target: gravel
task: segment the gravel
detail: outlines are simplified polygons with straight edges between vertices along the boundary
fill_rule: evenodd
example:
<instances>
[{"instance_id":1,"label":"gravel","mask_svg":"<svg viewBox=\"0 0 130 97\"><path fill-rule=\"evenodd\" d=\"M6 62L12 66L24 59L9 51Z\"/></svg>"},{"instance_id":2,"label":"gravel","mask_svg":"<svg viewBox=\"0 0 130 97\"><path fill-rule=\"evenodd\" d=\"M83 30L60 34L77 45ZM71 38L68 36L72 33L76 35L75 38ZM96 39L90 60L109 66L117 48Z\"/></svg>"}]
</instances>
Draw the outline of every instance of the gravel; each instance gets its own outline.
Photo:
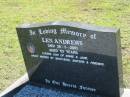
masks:
<instances>
[{"instance_id":1,"label":"gravel","mask_svg":"<svg viewBox=\"0 0 130 97\"><path fill-rule=\"evenodd\" d=\"M78 94L77 92L77 94L74 92L71 93L58 90L57 88L57 90L55 89L50 88L40 87L32 85L28 84L30 85L27 85L24 87L15 95L12 97L100 97L102 96L97 96L84 93L85 94L80 94L82 93Z\"/></svg>"}]
</instances>

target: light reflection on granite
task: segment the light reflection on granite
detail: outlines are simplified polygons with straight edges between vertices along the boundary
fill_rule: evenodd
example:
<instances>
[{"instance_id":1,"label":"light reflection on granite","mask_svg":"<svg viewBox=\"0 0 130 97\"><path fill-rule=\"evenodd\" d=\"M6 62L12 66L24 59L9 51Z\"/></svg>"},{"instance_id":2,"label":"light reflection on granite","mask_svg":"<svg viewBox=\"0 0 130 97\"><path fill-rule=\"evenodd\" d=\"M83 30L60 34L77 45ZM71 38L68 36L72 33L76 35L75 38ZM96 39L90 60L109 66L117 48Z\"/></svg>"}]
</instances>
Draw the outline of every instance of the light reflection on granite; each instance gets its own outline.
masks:
<instances>
[{"instance_id":1,"label":"light reflection on granite","mask_svg":"<svg viewBox=\"0 0 130 97\"><path fill-rule=\"evenodd\" d=\"M43 88L42 86L42 88L32 85L27 85L24 87L15 95L12 97L102 97L100 96L91 95L89 94L90 95L85 94L75 95L77 94L64 92L63 91L53 90L49 88Z\"/></svg>"}]
</instances>

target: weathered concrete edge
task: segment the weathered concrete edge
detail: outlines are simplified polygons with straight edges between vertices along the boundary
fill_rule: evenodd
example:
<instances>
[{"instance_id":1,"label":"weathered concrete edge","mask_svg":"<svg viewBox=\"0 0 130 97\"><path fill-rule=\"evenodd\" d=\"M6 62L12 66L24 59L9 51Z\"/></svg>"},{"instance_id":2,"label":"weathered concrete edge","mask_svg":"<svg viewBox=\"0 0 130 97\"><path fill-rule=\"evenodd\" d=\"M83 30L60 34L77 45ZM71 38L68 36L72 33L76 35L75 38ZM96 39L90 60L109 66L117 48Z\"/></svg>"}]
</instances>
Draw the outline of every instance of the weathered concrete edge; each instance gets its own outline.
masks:
<instances>
[{"instance_id":1,"label":"weathered concrete edge","mask_svg":"<svg viewBox=\"0 0 130 97\"><path fill-rule=\"evenodd\" d=\"M124 89L124 93L123 93L122 97L130 97L130 89Z\"/></svg>"},{"instance_id":2,"label":"weathered concrete edge","mask_svg":"<svg viewBox=\"0 0 130 97\"><path fill-rule=\"evenodd\" d=\"M0 94L0 97L1 97L8 93L14 89L29 81L29 78L27 72L25 75L20 78L14 83L6 89ZM130 89L124 89L124 93L123 93L122 97L130 97Z\"/></svg>"},{"instance_id":3,"label":"weathered concrete edge","mask_svg":"<svg viewBox=\"0 0 130 97\"><path fill-rule=\"evenodd\" d=\"M6 89L1 93L0 92L0 97L1 97L10 92L16 88L29 81L29 78L27 72L25 75L20 78Z\"/></svg>"}]
</instances>

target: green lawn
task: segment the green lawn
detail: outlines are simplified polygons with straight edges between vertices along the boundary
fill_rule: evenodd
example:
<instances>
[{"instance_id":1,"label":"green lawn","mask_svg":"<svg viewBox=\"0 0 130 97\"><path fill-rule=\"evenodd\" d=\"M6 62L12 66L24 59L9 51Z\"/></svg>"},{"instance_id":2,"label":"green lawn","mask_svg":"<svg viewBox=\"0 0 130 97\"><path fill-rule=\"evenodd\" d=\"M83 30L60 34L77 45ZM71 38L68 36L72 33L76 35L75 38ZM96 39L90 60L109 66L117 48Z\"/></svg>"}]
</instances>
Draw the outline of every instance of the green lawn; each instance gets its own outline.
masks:
<instances>
[{"instance_id":1,"label":"green lawn","mask_svg":"<svg viewBox=\"0 0 130 97\"><path fill-rule=\"evenodd\" d=\"M23 23L44 22L60 20L63 21L74 21L88 23L96 25L106 26L120 28L121 30L122 52L123 57L123 61L124 83L126 87L130 87L130 0L0 0L0 91L1 91L7 87L18 78L23 75L26 71L23 60L15 28L16 28L16 26Z\"/></svg>"}]
</instances>

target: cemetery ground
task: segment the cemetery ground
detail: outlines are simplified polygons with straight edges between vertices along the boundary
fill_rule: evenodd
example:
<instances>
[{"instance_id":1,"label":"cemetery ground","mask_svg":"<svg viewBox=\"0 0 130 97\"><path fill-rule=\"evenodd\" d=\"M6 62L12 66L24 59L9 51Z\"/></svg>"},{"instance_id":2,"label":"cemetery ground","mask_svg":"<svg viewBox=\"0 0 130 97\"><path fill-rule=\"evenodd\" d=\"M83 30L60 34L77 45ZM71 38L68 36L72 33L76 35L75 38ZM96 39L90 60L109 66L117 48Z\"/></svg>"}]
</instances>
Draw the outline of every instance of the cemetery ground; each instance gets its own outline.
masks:
<instances>
[{"instance_id":1,"label":"cemetery ground","mask_svg":"<svg viewBox=\"0 0 130 97\"><path fill-rule=\"evenodd\" d=\"M17 36L16 31L15 29L17 25L24 23L45 22L58 20L59 21L75 21L79 22L92 24L102 26L113 27L120 28L121 34L121 43L122 49L123 63L124 85L124 87L129 87L130 89L130 0L0 0L0 91L1 91L7 87L15 81L26 72L25 66L24 65L21 51Z\"/></svg>"}]
</instances>

